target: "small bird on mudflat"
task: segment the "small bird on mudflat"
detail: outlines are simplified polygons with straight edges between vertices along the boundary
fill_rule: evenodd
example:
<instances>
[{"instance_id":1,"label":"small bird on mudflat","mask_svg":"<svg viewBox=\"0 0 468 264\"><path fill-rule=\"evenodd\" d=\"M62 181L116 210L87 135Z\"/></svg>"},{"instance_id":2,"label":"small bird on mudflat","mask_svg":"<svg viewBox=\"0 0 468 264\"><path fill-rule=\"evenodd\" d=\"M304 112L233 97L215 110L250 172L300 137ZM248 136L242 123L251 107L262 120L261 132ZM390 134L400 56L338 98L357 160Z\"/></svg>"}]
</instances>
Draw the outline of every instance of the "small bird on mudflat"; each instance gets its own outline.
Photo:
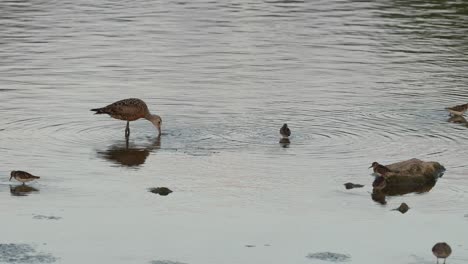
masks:
<instances>
[{"instance_id":1,"label":"small bird on mudflat","mask_svg":"<svg viewBox=\"0 0 468 264\"><path fill-rule=\"evenodd\" d=\"M40 178L39 176L35 176L27 172L23 171L11 171L11 176L9 180L11 181L12 178L16 179L18 181L22 182L24 186L25 182L27 182L32 181Z\"/></svg>"},{"instance_id":2,"label":"small bird on mudflat","mask_svg":"<svg viewBox=\"0 0 468 264\"><path fill-rule=\"evenodd\" d=\"M118 101L104 107L100 108L90 109L97 114L107 114L114 118L127 121L125 132L125 137L129 137L130 133L129 122L134 121L138 119L143 118L151 122L158 130L159 136L161 133L161 126L162 120L160 116L151 114L145 102L140 99L134 98L129 98Z\"/></svg>"},{"instance_id":3,"label":"small bird on mudflat","mask_svg":"<svg viewBox=\"0 0 468 264\"><path fill-rule=\"evenodd\" d=\"M387 173L392 171L387 167L378 163L379 162L373 162L369 168L373 168L374 173L376 173L382 176L386 176Z\"/></svg>"},{"instance_id":4,"label":"small bird on mudflat","mask_svg":"<svg viewBox=\"0 0 468 264\"><path fill-rule=\"evenodd\" d=\"M444 108L450 112L450 115L459 116L463 115L468 109L468 103L466 104L458 105L451 107Z\"/></svg>"},{"instance_id":5,"label":"small bird on mudflat","mask_svg":"<svg viewBox=\"0 0 468 264\"><path fill-rule=\"evenodd\" d=\"M437 259L437 264L439 258L443 258L444 260L444 264L445 264L446 258L450 256L452 252L451 248L447 243L443 242L439 242L434 245L432 249L433 254L435 255Z\"/></svg>"},{"instance_id":6,"label":"small bird on mudflat","mask_svg":"<svg viewBox=\"0 0 468 264\"><path fill-rule=\"evenodd\" d=\"M285 124L281 127L280 131L280 135L281 134L283 138L288 138L291 134L291 133L290 129L289 129L287 124Z\"/></svg>"}]
</instances>

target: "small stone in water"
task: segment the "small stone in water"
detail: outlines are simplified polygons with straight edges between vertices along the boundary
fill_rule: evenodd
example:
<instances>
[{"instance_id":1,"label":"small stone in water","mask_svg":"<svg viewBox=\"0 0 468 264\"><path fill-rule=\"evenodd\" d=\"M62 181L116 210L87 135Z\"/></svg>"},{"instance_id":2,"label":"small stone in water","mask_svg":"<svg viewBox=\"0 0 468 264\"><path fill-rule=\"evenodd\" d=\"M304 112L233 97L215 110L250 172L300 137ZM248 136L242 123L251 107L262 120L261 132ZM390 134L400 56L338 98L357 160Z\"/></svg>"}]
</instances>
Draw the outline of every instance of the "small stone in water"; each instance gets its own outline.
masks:
<instances>
[{"instance_id":1,"label":"small stone in water","mask_svg":"<svg viewBox=\"0 0 468 264\"><path fill-rule=\"evenodd\" d=\"M158 187L154 188L150 188L149 190L150 192L164 196L166 196L171 193L173 192L173 191L166 187Z\"/></svg>"},{"instance_id":2,"label":"small stone in water","mask_svg":"<svg viewBox=\"0 0 468 264\"><path fill-rule=\"evenodd\" d=\"M409 206L405 203L403 203L397 208L392 210L396 210L399 211L403 214L407 212L409 210Z\"/></svg>"},{"instance_id":3,"label":"small stone in water","mask_svg":"<svg viewBox=\"0 0 468 264\"><path fill-rule=\"evenodd\" d=\"M343 262L348 261L352 258L348 255L330 252L319 252L317 253L311 253L306 256L308 258L314 259L318 259L323 261L338 262Z\"/></svg>"},{"instance_id":4,"label":"small stone in water","mask_svg":"<svg viewBox=\"0 0 468 264\"><path fill-rule=\"evenodd\" d=\"M356 184L348 182L349 183L345 183L344 185L346 189L360 188L364 187L364 185L358 184Z\"/></svg>"}]
</instances>

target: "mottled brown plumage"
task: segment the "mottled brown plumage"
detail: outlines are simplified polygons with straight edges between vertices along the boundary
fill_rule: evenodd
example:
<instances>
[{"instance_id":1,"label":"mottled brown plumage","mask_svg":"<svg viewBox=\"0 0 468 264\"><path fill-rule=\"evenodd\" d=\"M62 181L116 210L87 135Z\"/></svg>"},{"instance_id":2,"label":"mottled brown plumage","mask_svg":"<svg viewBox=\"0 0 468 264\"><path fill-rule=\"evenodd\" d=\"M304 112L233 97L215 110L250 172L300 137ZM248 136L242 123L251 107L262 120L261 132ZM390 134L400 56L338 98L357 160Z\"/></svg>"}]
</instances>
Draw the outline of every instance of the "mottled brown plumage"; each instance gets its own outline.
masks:
<instances>
[{"instance_id":1,"label":"mottled brown plumage","mask_svg":"<svg viewBox=\"0 0 468 264\"><path fill-rule=\"evenodd\" d=\"M463 105L458 105L451 107L450 107L444 108L449 111L451 115L460 116L464 114L468 109L468 104L461 104Z\"/></svg>"},{"instance_id":2,"label":"mottled brown plumage","mask_svg":"<svg viewBox=\"0 0 468 264\"><path fill-rule=\"evenodd\" d=\"M130 132L129 123L130 121L134 121L142 118L146 119L152 123L158 130L159 136L161 133L161 125L162 121L160 116L151 114L145 102L140 99L134 98L129 98L118 101L106 106L101 108L91 109L91 111L95 111L95 114L107 114L116 119L128 121L125 132L125 136L129 137Z\"/></svg>"},{"instance_id":3,"label":"mottled brown plumage","mask_svg":"<svg viewBox=\"0 0 468 264\"><path fill-rule=\"evenodd\" d=\"M26 181L27 182L40 178L39 176L35 176L27 172L23 171L11 171L11 176L9 180L11 181L12 178L17 179L15 180L22 182L24 185Z\"/></svg>"},{"instance_id":4,"label":"mottled brown plumage","mask_svg":"<svg viewBox=\"0 0 468 264\"><path fill-rule=\"evenodd\" d=\"M432 249L433 254L435 255L437 259L437 264L439 258L443 258L444 260L444 264L445 264L446 258L450 256L452 252L451 248L447 243L443 242L439 242L434 245Z\"/></svg>"},{"instance_id":5,"label":"mottled brown plumage","mask_svg":"<svg viewBox=\"0 0 468 264\"><path fill-rule=\"evenodd\" d=\"M382 165L377 162L373 162L371 166L368 168L373 168L374 173L376 173L382 176L386 176L387 174L388 173L392 171L386 167L387 166Z\"/></svg>"}]
</instances>

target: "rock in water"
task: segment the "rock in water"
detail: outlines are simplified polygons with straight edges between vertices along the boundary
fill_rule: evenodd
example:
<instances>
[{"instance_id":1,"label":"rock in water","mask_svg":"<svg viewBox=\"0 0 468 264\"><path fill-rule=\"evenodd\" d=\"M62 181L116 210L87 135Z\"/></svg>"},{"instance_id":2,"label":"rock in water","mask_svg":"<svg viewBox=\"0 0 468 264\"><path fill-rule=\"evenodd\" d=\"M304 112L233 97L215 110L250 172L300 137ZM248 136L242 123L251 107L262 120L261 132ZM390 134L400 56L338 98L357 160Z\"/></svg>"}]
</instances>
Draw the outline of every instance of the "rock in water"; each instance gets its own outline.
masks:
<instances>
[{"instance_id":1,"label":"rock in water","mask_svg":"<svg viewBox=\"0 0 468 264\"><path fill-rule=\"evenodd\" d=\"M173 191L166 187L158 187L154 188L150 188L149 190L150 192L164 196L166 196L171 193L173 192Z\"/></svg>"},{"instance_id":2,"label":"rock in water","mask_svg":"<svg viewBox=\"0 0 468 264\"><path fill-rule=\"evenodd\" d=\"M358 184L356 184L348 182L349 183L345 183L344 185L346 189L360 188L364 187L364 185Z\"/></svg>"},{"instance_id":3,"label":"rock in water","mask_svg":"<svg viewBox=\"0 0 468 264\"><path fill-rule=\"evenodd\" d=\"M400 212L403 214L406 213L409 209L409 207L406 203L402 203L398 208L392 209Z\"/></svg>"},{"instance_id":4,"label":"rock in water","mask_svg":"<svg viewBox=\"0 0 468 264\"><path fill-rule=\"evenodd\" d=\"M391 164L386 166L392 171L388 173L387 178L394 177L411 177L413 178L418 177L436 179L440 177L445 173L445 169L440 163L436 162L426 162L415 158L408 160Z\"/></svg>"}]
</instances>

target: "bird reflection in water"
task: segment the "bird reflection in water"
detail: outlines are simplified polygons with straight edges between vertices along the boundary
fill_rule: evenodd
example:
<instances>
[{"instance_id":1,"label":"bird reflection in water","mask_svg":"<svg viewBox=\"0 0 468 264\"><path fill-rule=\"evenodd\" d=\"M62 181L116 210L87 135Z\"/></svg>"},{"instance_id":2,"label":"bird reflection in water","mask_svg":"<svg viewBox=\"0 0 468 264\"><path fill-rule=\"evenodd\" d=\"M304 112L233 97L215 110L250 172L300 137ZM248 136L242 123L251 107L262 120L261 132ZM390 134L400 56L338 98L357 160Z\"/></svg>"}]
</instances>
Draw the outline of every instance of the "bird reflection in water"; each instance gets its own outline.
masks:
<instances>
[{"instance_id":1,"label":"bird reflection in water","mask_svg":"<svg viewBox=\"0 0 468 264\"><path fill-rule=\"evenodd\" d=\"M468 127L468 122L463 116L455 115L453 116L451 116L447 121L452 123L461 124L462 124Z\"/></svg>"},{"instance_id":2,"label":"bird reflection in water","mask_svg":"<svg viewBox=\"0 0 468 264\"><path fill-rule=\"evenodd\" d=\"M158 136L145 146L131 146L127 137L124 144L122 143L117 143L110 146L107 150L101 151L97 151L97 156L109 161L119 165L131 167L135 167L144 164L146 160L150 153L156 149L160 148L161 141L160 140L160 136Z\"/></svg>"},{"instance_id":3,"label":"bird reflection in water","mask_svg":"<svg viewBox=\"0 0 468 264\"><path fill-rule=\"evenodd\" d=\"M14 186L10 185L10 194L13 196L26 196L34 192L39 192L39 190L33 187L26 185L20 185Z\"/></svg>"}]
</instances>

